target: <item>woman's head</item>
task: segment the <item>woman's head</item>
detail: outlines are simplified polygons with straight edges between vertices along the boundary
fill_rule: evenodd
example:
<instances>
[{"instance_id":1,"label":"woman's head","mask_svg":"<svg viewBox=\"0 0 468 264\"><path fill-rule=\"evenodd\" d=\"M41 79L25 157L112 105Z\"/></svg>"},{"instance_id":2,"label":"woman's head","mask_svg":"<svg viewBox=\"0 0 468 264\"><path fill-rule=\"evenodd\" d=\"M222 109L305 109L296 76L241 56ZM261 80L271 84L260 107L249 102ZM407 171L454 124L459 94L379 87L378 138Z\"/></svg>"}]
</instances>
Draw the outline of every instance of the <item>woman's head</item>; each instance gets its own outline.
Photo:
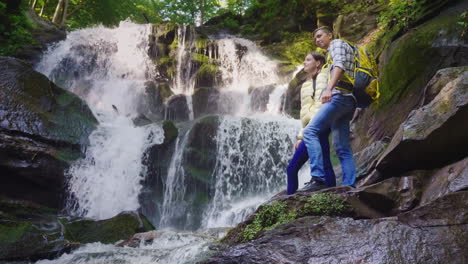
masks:
<instances>
[{"instance_id":1,"label":"woman's head","mask_svg":"<svg viewBox=\"0 0 468 264\"><path fill-rule=\"evenodd\" d=\"M317 74L325 63L325 56L319 53L312 52L306 55L304 62L304 71L312 75L313 76Z\"/></svg>"},{"instance_id":2,"label":"woman's head","mask_svg":"<svg viewBox=\"0 0 468 264\"><path fill-rule=\"evenodd\" d=\"M328 27L323 26L314 30L313 35L313 37L315 41L317 46L323 49L327 49L329 46L333 38L333 35L331 31Z\"/></svg>"}]
</instances>

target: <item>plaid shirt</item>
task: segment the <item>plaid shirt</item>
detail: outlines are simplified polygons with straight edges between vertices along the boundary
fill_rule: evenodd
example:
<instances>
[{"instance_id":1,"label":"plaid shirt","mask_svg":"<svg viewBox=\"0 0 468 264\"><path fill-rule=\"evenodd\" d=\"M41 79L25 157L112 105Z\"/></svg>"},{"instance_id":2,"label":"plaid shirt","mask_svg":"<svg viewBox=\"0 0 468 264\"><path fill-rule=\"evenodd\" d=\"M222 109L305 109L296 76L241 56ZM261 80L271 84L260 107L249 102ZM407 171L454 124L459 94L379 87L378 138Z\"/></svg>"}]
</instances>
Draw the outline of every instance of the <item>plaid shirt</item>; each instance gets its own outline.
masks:
<instances>
[{"instance_id":1,"label":"plaid shirt","mask_svg":"<svg viewBox=\"0 0 468 264\"><path fill-rule=\"evenodd\" d=\"M346 74L350 77L354 79L354 50L349 44L344 41L339 39L334 39L336 40L332 40L328 49L329 54L333 62L332 67L330 67L330 74L333 67L338 67L344 70ZM334 88L332 91L332 94L350 94L350 92L342 91L344 90Z\"/></svg>"},{"instance_id":2,"label":"plaid shirt","mask_svg":"<svg viewBox=\"0 0 468 264\"><path fill-rule=\"evenodd\" d=\"M354 78L354 51L350 45L344 41L339 39L336 39L331 42L328 50L333 61L333 67L339 67L344 70L346 74L352 78Z\"/></svg>"}]
</instances>

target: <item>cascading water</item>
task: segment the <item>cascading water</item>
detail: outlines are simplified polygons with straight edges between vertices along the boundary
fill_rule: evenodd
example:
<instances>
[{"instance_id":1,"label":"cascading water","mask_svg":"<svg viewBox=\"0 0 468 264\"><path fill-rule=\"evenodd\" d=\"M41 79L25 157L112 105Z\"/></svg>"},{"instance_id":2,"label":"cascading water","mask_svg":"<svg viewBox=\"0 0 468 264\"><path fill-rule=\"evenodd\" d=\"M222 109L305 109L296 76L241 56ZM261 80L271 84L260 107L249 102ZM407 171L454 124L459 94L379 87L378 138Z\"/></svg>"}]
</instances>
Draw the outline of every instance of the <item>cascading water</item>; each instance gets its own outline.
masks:
<instances>
[{"instance_id":1,"label":"cascading water","mask_svg":"<svg viewBox=\"0 0 468 264\"><path fill-rule=\"evenodd\" d=\"M186 98L187 102L187 106L189 111L189 119L192 120L194 119L193 105L192 100L192 96L194 92L195 82L195 76L192 76L192 69L191 50L194 43L193 42L195 33L193 27L183 26L179 26L177 32L177 43L178 41L176 60L177 61L175 77L171 88L174 94L184 94Z\"/></svg>"},{"instance_id":2,"label":"cascading water","mask_svg":"<svg viewBox=\"0 0 468 264\"><path fill-rule=\"evenodd\" d=\"M44 56L37 69L62 86L76 93L85 99L100 123L90 137L90 145L86 152L86 157L76 162L68 171L68 191L70 195L66 205L70 213L100 219L108 218L126 210L135 210L139 208L138 196L142 187L140 182L145 173L145 168L142 164L144 152L151 145L163 142L163 131L158 125L151 125L136 127L132 121L142 110L145 100L145 83L154 73L154 66L146 54L149 26L122 22L118 28L110 29L100 26L70 33L65 40L52 47Z\"/></svg>"},{"instance_id":3,"label":"cascading water","mask_svg":"<svg viewBox=\"0 0 468 264\"><path fill-rule=\"evenodd\" d=\"M144 83L155 76L155 67L147 55L148 26L122 22L118 28L110 29L99 27L76 31L69 34L66 40L51 48L46 54L37 69L62 86L81 96L87 101L101 124L90 137L90 145L86 152L86 157L76 162L69 170L69 213L99 219L108 218L124 210L134 210L139 207L138 196L142 188L141 183L147 168L141 164L145 151L152 145L163 141L163 130L155 124L136 128L131 119L141 114L149 116ZM201 224L193 225L195 217L183 210L191 206L184 198L188 191L184 163L188 157L184 157L190 131L180 133L176 140L171 162L163 183L163 200L155 223L161 228L174 226L175 219L183 217L186 229L207 228L232 226L240 222L276 192L285 188L285 170L292 152L292 145L300 124L297 120L291 119L281 113L281 98L287 86L278 78L276 63L265 56L253 42L244 39L229 37L211 41L216 44L207 48L206 55L218 65L221 77L216 87L220 93L218 104L219 112L227 115L220 117L216 133L216 156L215 165L212 169L210 199L205 207L197 213L201 214ZM214 239L162 230L162 235L150 245L140 245L139 249L119 248L110 245L90 244L71 254L65 254L54 263L100 263L117 261L123 263L193 263ZM179 26L176 73L171 88L174 93L185 95L191 113L189 119L193 119L191 100L195 85L190 56L193 50L194 30ZM267 102L259 102L251 93L256 89L267 98ZM267 105L263 110L259 110L258 103Z\"/></svg>"}]
</instances>

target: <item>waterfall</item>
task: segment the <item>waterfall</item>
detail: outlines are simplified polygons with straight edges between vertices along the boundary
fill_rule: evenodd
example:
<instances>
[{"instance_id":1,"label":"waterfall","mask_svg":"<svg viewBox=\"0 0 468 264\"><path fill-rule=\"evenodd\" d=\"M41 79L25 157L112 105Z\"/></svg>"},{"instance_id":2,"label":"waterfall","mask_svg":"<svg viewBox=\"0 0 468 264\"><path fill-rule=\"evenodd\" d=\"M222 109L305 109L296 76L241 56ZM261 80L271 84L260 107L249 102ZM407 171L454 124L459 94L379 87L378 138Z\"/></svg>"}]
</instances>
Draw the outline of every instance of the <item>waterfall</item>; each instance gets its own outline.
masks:
<instances>
[{"instance_id":1,"label":"waterfall","mask_svg":"<svg viewBox=\"0 0 468 264\"><path fill-rule=\"evenodd\" d=\"M177 63L176 68L176 74L173 83L172 87L172 91L176 94L185 94L187 102L187 106L189 110L189 119L192 120L194 119L192 96L194 92L195 82L195 76L192 76L192 68L191 51L193 46L193 42L195 33L193 27L183 25L178 27L177 34L177 42L178 44L176 54L177 52L176 59ZM187 28L189 30L187 33Z\"/></svg>"},{"instance_id":2,"label":"waterfall","mask_svg":"<svg viewBox=\"0 0 468 264\"><path fill-rule=\"evenodd\" d=\"M71 32L67 35L67 39L53 46L46 53L36 69L58 84L82 97L88 104L99 122L99 127L90 135L90 146L86 149L86 157L74 163L68 171L68 191L67 208L69 213L99 219L109 218L125 210L135 210L139 208L138 196L142 187L141 180L145 175L146 169L142 162L145 151L151 145L163 142L163 132L160 126L152 124L142 127L136 127L131 119L145 112L145 82L155 76L155 67L147 55L147 41L150 30L149 25L138 25L124 21L116 28L111 29L100 26Z\"/></svg>"},{"instance_id":3,"label":"waterfall","mask_svg":"<svg viewBox=\"0 0 468 264\"><path fill-rule=\"evenodd\" d=\"M259 205L280 190L285 188L285 170L288 160L291 155L291 146L299 124L294 120L279 116L258 115L251 118L227 116L221 122L216 140L218 144L216 165L214 169L215 187L215 194L209 209L205 213L203 227L214 227L231 226L241 221Z\"/></svg>"}]
</instances>

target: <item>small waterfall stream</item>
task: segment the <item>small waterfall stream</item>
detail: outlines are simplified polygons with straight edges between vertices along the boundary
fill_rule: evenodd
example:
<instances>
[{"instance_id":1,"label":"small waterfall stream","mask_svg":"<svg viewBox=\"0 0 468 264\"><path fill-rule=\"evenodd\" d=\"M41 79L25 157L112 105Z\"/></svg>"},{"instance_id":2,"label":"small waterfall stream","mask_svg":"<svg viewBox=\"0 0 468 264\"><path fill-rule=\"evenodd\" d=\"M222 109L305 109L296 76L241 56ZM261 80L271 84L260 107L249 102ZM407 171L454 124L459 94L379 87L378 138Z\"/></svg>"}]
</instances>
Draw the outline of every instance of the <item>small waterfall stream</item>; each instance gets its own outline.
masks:
<instances>
[{"instance_id":1,"label":"small waterfall stream","mask_svg":"<svg viewBox=\"0 0 468 264\"><path fill-rule=\"evenodd\" d=\"M292 153L292 146L301 123L282 114L281 101L287 86L278 76L276 63L264 55L254 43L245 39L228 36L212 40L215 44L207 47L206 55L217 63L221 76L216 88L219 92L219 125L216 132L216 159L212 170L209 200L203 210L198 213L202 223L194 225L194 217L183 210L191 206L184 199L188 191L184 155L191 129L179 134L163 186L160 214L153 222L164 234L161 238L149 245L142 245L136 249L126 248L122 249L109 245L91 244L51 262L45 261L39 263L98 263L119 261L119 263L191 263L206 251L215 238L165 230L172 227L183 227L191 230L233 226L242 221L262 203L277 192L285 188L285 169ZM84 98L100 122L99 126L90 137L90 144L83 159L77 161L69 170L67 209L70 214L98 219L109 218L125 210L137 210L140 206L138 199L147 170L144 162L146 149L163 142L163 129L155 123L139 127L134 125L132 120L149 109L148 102L145 98L145 83L157 75L154 64L147 56L149 26L122 22L118 28L110 29L99 26L70 33L65 40L50 48L37 68L55 82ZM191 57L195 34L192 28L181 26L177 32L177 65L171 89L174 93L185 95L190 113L188 125L196 124L193 114L192 96L195 88ZM267 98L267 102L259 102L252 94L257 90L261 97ZM181 225L173 224L182 215L187 223ZM307 177L306 171L302 176L301 182Z\"/></svg>"}]
</instances>

